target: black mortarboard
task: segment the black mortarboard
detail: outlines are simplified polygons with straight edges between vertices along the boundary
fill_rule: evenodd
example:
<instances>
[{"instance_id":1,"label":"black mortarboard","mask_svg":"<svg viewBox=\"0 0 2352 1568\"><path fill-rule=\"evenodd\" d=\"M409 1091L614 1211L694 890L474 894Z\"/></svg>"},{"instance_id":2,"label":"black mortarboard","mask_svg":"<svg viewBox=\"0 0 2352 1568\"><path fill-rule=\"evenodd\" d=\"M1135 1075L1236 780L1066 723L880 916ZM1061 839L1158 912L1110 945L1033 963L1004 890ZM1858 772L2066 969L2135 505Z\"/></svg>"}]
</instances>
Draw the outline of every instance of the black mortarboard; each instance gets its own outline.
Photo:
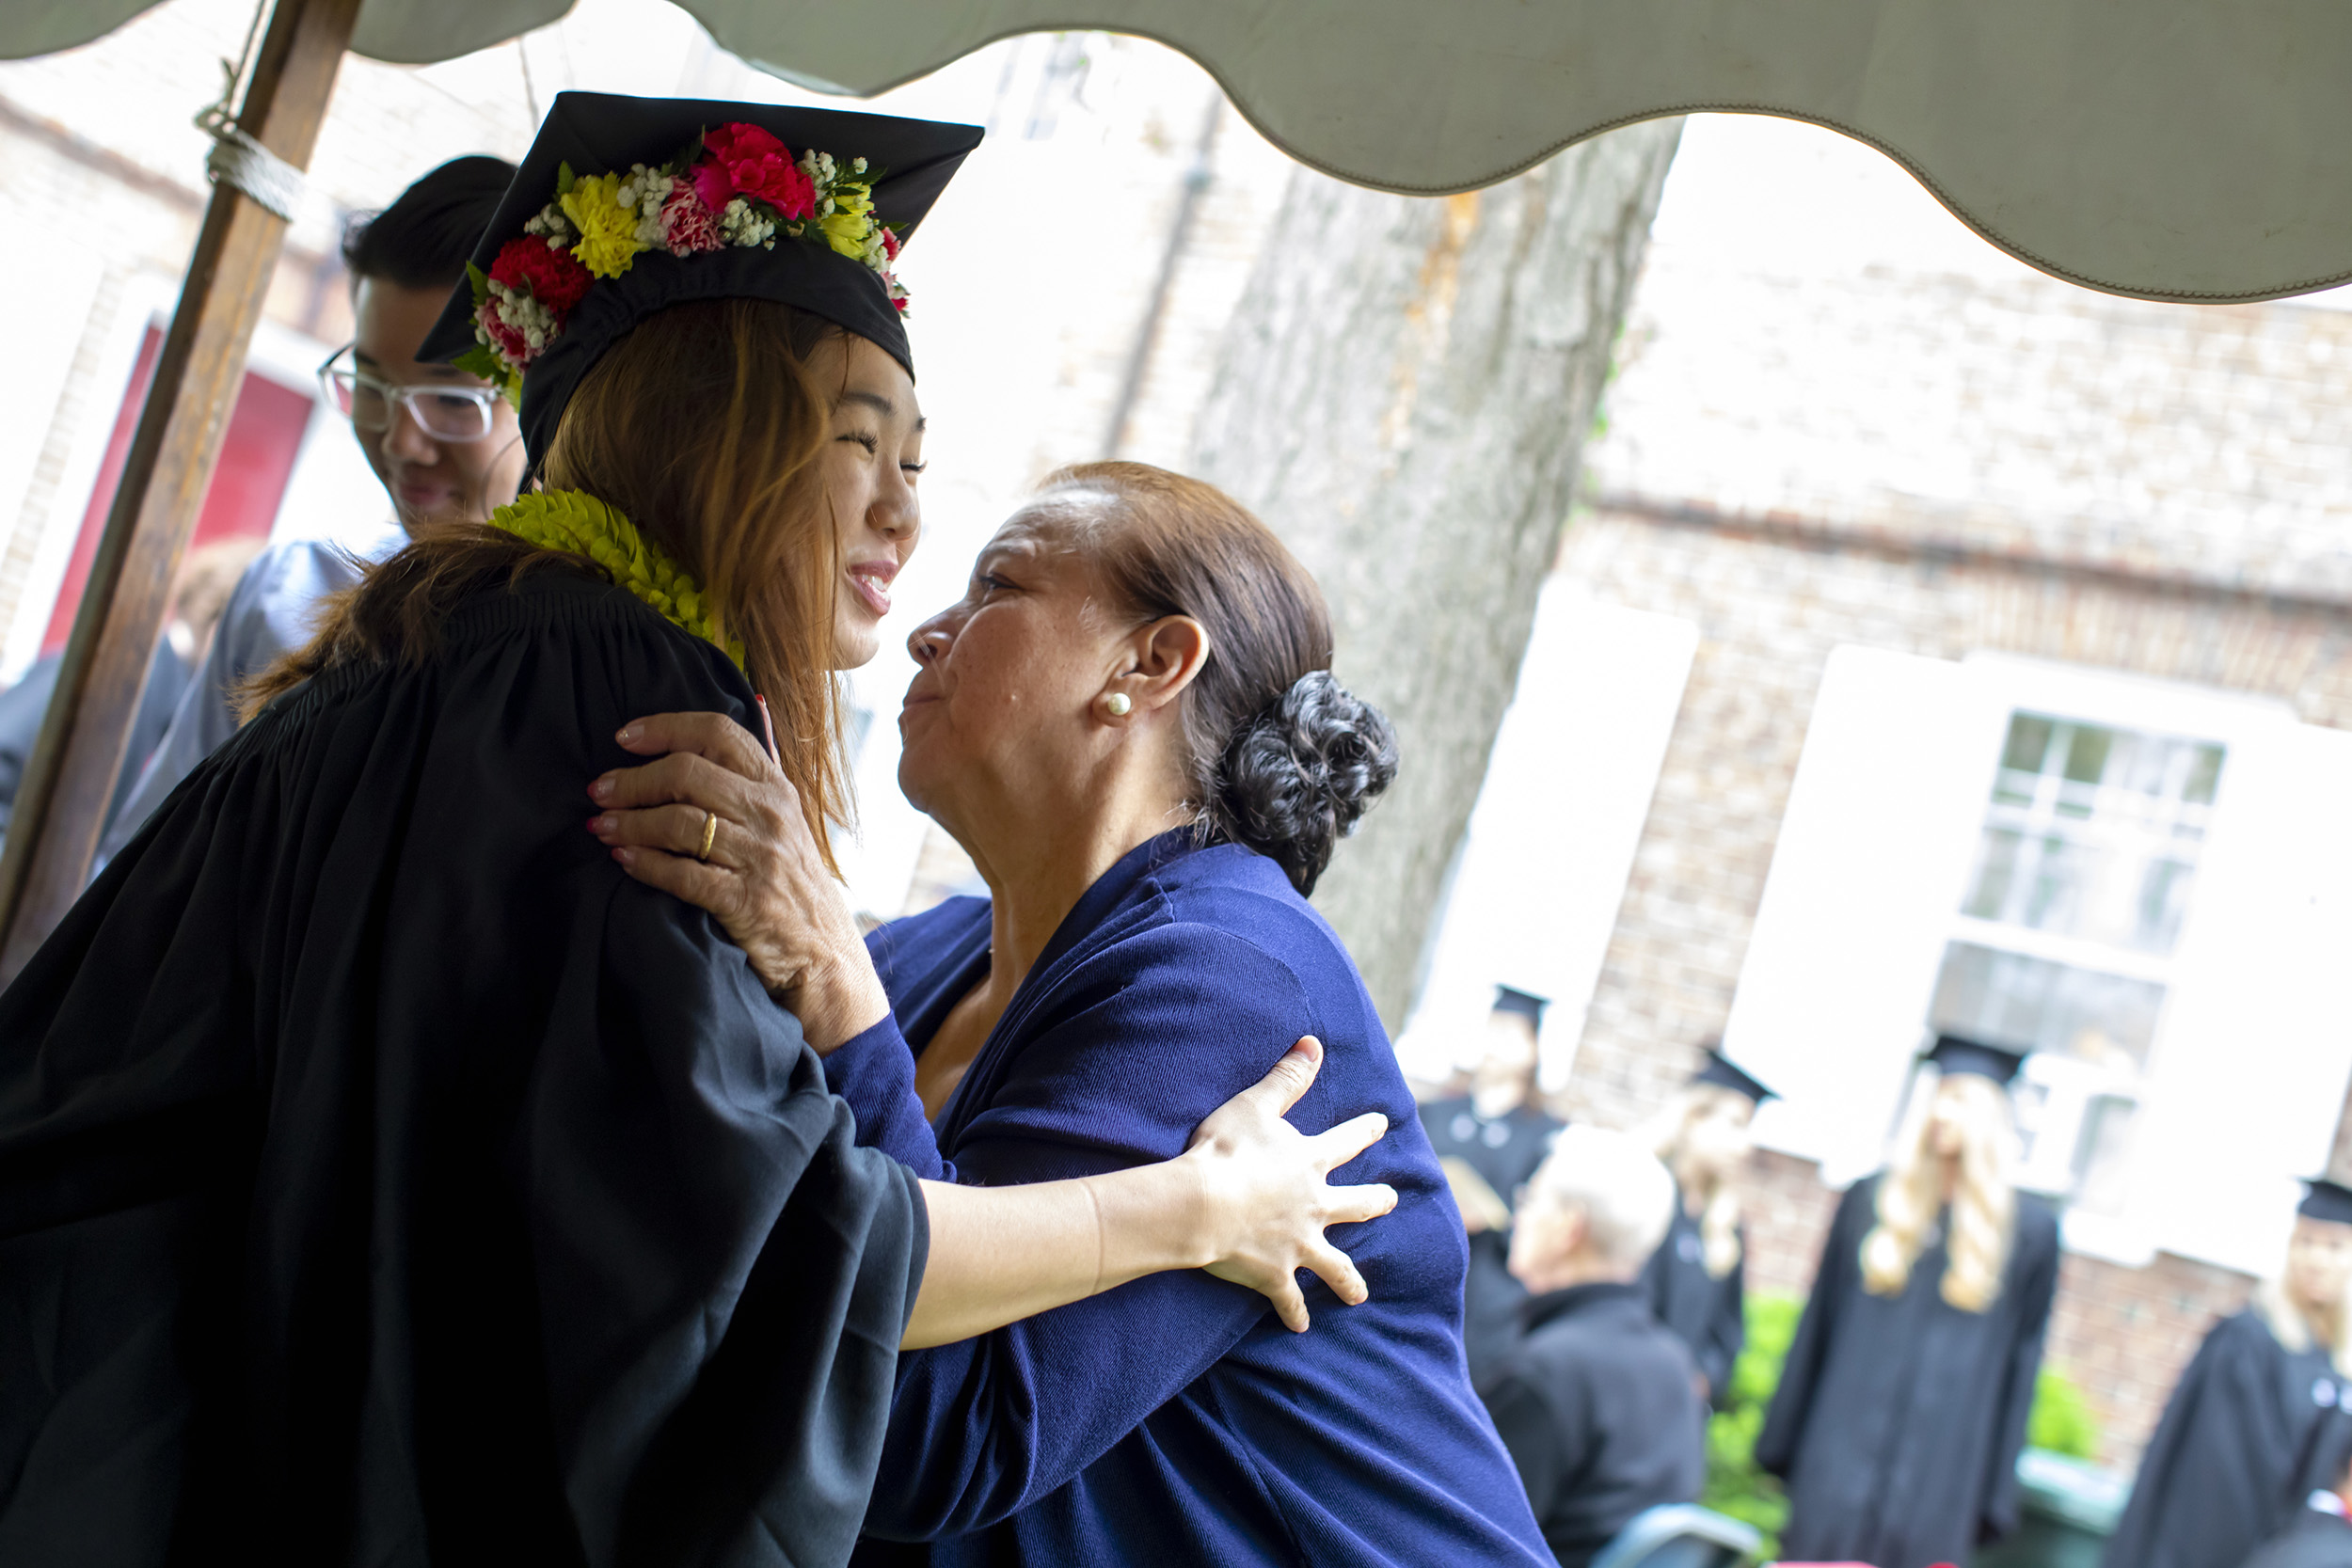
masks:
<instances>
[{"instance_id":1,"label":"black mortarboard","mask_svg":"<svg viewBox=\"0 0 2352 1568\"><path fill-rule=\"evenodd\" d=\"M1768 1099L1778 1098L1775 1093L1724 1056L1717 1044L1711 1043L1704 1047L1706 1060L1689 1081L1692 1084L1711 1084L1738 1092L1758 1104Z\"/></svg>"},{"instance_id":2,"label":"black mortarboard","mask_svg":"<svg viewBox=\"0 0 2352 1568\"><path fill-rule=\"evenodd\" d=\"M1549 1005L1549 999L1506 986L1498 985L1492 1011L1499 1013L1516 1014L1526 1017L1533 1024L1539 1026L1543 1011Z\"/></svg>"},{"instance_id":3,"label":"black mortarboard","mask_svg":"<svg viewBox=\"0 0 2352 1568\"><path fill-rule=\"evenodd\" d=\"M1940 1036L1924 1055L1945 1075L1972 1074L1985 1077L2006 1087L2016 1078L2027 1053L1994 1046L1952 1035Z\"/></svg>"},{"instance_id":4,"label":"black mortarboard","mask_svg":"<svg viewBox=\"0 0 2352 1568\"><path fill-rule=\"evenodd\" d=\"M525 223L556 198L562 165L585 177L666 164L707 132L736 121L755 125L776 136L795 156L815 150L844 164L864 157L871 172L874 216L906 240L983 135L978 127L827 109L565 91L556 97L493 220L474 252L473 264L487 274L504 244L525 233ZM639 253L622 277L598 279L568 312L559 336L531 363L522 379L519 422L533 466L543 457L574 388L610 345L647 315L675 304L715 298L762 298L795 306L877 343L913 372L911 352L900 315L877 274L862 261L832 251L819 238L791 239L779 231L772 248L732 246L678 259L658 245ZM421 360L453 360L476 345L471 287L462 285L419 351Z\"/></svg>"},{"instance_id":5,"label":"black mortarboard","mask_svg":"<svg viewBox=\"0 0 2352 1568\"><path fill-rule=\"evenodd\" d=\"M2299 1216L2340 1224L2352 1224L2352 1189L2327 1178L2303 1179L2307 1191L2296 1211Z\"/></svg>"}]
</instances>

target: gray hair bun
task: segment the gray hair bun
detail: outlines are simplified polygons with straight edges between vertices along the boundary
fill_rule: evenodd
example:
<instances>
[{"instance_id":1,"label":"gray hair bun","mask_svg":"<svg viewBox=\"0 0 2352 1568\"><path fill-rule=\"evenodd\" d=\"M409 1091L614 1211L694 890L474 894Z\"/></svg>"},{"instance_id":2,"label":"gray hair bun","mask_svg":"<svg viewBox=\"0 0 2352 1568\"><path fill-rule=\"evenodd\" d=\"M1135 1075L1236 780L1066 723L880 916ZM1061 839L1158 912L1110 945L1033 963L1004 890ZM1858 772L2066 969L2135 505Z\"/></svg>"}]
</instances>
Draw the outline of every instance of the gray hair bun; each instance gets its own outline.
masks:
<instances>
[{"instance_id":1,"label":"gray hair bun","mask_svg":"<svg viewBox=\"0 0 2352 1568\"><path fill-rule=\"evenodd\" d=\"M1274 858L1303 895L1311 893L1339 839L1353 832L1363 812L1393 781L1399 761L1394 729L1379 709L1346 691L1327 671L1312 671L1234 732L1220 759L1212 814L1216 833Z\"/></svg>"}]
</instances>

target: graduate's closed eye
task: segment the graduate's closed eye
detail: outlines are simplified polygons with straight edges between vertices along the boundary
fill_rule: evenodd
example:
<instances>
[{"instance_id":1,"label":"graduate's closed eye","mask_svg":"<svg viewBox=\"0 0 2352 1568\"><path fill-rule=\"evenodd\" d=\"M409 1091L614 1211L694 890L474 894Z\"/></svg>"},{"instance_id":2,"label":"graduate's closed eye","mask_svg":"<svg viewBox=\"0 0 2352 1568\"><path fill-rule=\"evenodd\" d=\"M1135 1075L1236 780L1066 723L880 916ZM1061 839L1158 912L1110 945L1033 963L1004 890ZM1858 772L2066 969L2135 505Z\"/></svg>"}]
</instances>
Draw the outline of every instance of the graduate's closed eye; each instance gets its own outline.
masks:
<instances>
[{"instance_id":1,"label":"graduate's closed eye","mask_svg":"<svg viewBox=\"0 0 2352 1568\"><path fill-rule=\"evenodd\" d=\"M836 438L842 441L850 442L863 446L870 455L877 454L879 450L879 436L871 433L862 432L849 432Z\"/></svg>"}]
</instances>

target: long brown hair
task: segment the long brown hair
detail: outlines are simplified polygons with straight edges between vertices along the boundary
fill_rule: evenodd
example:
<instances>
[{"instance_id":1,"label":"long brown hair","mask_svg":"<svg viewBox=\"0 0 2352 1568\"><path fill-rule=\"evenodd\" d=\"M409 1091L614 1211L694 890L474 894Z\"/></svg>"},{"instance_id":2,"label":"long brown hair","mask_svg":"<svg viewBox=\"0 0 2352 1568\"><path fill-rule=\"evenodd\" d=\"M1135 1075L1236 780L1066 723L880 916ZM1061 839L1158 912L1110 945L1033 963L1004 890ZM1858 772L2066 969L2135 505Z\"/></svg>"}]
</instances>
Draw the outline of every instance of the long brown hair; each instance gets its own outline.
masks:
<instances>
[{"instance_id":1,"label":"long brown hair","mask_svg":"<svg viewBox=\"0 0 2352 1568\"><path fill-rule=\"evenodd\" d=\"M778 302L729 299L686 303L662 310L617 341L580 382L539 466L547 488L583 490L612 506L704 584L724 636L743 642L747 675L773 711L783 770L795 788L830 870L827 823L847 823L850 807L838 681L833 667L838 532L816 477L830 405L808 363L817 346L842 329ZM322 670L355 662L430 659L447 611L487 581L553 566L608 576L583 556L544 550L485 525L437 527L329 601L314 639L247 685L241 697L246 714Z\"/></svg>"}]
</instances>

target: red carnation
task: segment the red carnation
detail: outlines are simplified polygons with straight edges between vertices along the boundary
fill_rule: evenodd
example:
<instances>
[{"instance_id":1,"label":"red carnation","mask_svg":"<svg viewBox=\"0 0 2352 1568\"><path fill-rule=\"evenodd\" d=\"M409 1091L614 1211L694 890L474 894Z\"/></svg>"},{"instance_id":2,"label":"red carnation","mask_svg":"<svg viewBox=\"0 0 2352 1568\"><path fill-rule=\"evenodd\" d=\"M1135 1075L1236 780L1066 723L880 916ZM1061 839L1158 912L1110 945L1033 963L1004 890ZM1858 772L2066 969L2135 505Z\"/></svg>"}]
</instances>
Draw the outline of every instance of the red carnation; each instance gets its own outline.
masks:
<instances>
[{"instance_id":1,"label":"red carnation","mask_svg":"<svg viewBox=\"0 0 2352 1568\"><path fill-rule=\"evenodd\" d=\"M725 166L714 158L707 156L688 172L687 179L706 207L713 214L723 213L736 193L734 184Z\"/></svg>"},{"instance_id":2,"label":"red carnation","mask_svg":"<svg viewBox=\"0 0 2352 1568\"><path fill-rule=\"evenodd\" d=\"M673 255L680 256L721 249L724 242L713 214L692 184L681 180L674 185L660 211L665 245Z\"/></svg>"},{"instance_id":3,"label":"red carnation","mask_svg":"<svg viewBox=\"0 0 2352 1568\"><path fill-rule=\"evenodd\" d=\"M488 273L489 279L512 289L525 289L559 320L582 298L594 280L585 266L567 250L558 249L537 236L522 236L504 244Z\"/></svg>"},{"instance_id":4,"label":"red carnation","mask_svg":"<svg viewBox=\"0 0 2352 1568\"><path fill-rule=\"evenodd\" d=\"M813 180L796 165L788 149L769 132L749 123L733 122L705 134L705 147L732 187L730 194L756 198L771 206L786 220L806 219L815 215L815 189ZM698 192L714 212L723 210L724 198L713 202L700 166L693 173Z\"/></svg>"},{"instance_id":5,"label":"red carnation","mask_svg":"<svg viewBox=\"0 0 2352 1568\"><path fill-rule=\"evenodd\" d=\"M887 261L895 261L900 252L900 242L896 232L887 226L882 226L881 231L882 245Z\"/></svg>"}]
</instances>

